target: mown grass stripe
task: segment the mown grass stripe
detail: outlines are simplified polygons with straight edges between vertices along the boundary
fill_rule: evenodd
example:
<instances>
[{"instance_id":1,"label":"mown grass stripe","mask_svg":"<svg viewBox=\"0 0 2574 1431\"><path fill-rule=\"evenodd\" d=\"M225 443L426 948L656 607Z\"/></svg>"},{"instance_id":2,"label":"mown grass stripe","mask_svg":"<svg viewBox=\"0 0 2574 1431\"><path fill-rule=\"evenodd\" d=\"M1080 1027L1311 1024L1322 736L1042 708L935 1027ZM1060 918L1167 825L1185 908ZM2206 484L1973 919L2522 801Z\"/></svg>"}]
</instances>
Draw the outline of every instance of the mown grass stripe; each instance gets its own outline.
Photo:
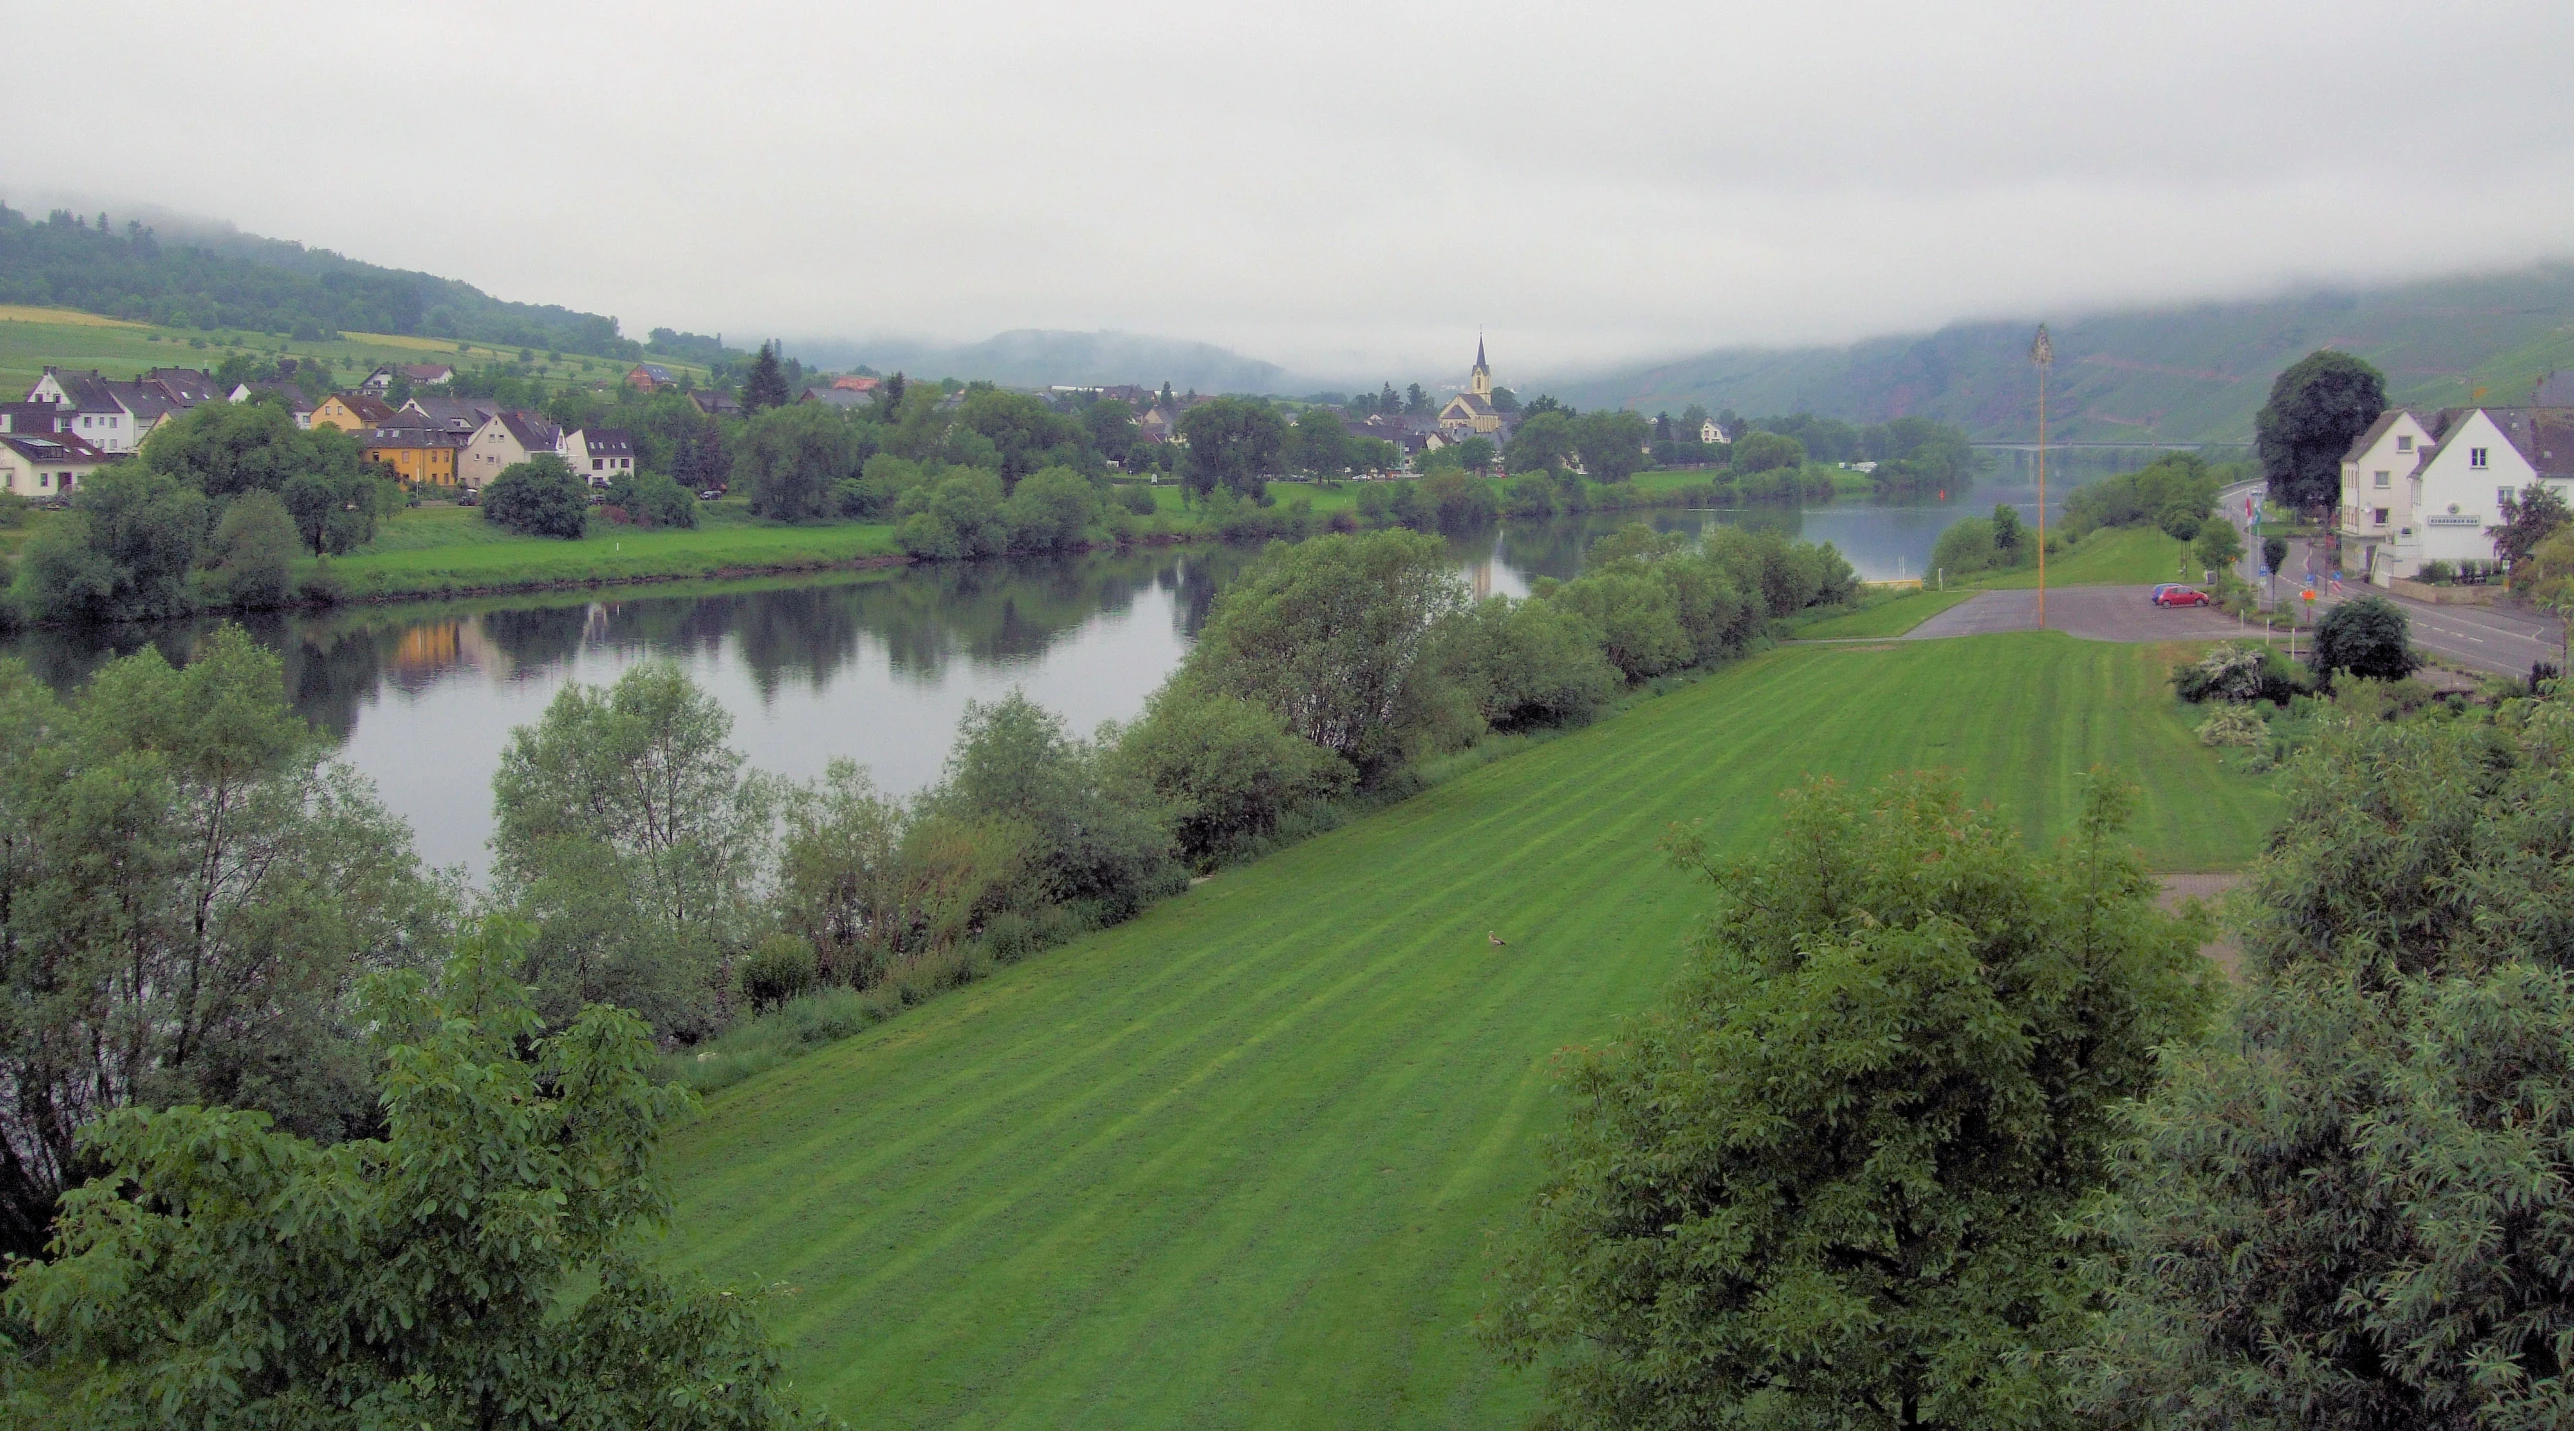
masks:
<instances>
[{"instance_id":1,"label":"mown grass stripe","mask_svg":"<svg viewBox=\"0 0 2574 1431\"><path fill-rule=\"evenodd\" d=\"M2262 783L2219 769L2160 682L2170 654L2025 633L1887 648L1801 647L1772 653L1444 784L1399 807L1233 872L1155 910L719 1095L674 1145L679 1211L665 1261L735 1282L800 1284L775 1320L799 1381L853 1423L893 1426L1510 1425L1528 1409L1531 1381L1493 1366L1471 1339L1487 1232L1514 1219L1555 1116L1549 1060L1562 1044L1603 1038L1666 979L1706 898L1655 847L1668 825L1702 816L1719 850L1746 851L1777 827L1777 791L1815 773L1864 782L1890 770L1945 764L2041 841L2067 828L2079 772L2098 762L2145 786L2136 838L2164 868L2217 868L2250 855L2274 808Z\"/></svg>"}]
</instances>

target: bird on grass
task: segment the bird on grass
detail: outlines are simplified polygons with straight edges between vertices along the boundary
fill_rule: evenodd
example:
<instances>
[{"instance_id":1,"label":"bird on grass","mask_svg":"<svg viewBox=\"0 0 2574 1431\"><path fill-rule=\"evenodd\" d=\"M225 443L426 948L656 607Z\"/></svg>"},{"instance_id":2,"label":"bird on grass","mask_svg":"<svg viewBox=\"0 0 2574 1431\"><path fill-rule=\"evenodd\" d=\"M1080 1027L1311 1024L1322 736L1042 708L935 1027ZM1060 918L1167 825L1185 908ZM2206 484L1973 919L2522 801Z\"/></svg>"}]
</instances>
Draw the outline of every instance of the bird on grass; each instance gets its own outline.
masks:
<instances>
[{"instance_id":1,"label":"bird on grass","mask_svg":"<svg viewBox=\"0 0 2574 1431\"><path fill-rule=\"evenodd\" d=\"M1507 945L1508 941L1502 937L1496 932L1488 931L1488 942L1495 947L1502 947Z\"/></svg>"}]
</instances>

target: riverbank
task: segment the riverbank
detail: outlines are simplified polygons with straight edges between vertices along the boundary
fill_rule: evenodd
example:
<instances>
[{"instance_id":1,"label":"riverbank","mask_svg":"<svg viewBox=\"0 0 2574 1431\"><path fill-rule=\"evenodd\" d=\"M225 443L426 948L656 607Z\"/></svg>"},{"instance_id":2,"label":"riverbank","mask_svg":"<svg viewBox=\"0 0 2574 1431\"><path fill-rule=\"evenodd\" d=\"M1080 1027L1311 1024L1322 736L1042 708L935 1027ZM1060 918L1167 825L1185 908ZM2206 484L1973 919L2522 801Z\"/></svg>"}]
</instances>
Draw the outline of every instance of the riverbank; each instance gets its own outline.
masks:
<instances>
[{"instance_id":1,"label":"riverbank","mask_svg":"<svg viewBox=\"0 0 2574 1431\"><path fill-rule=\"evenodd\" d=\"M1863 784L1893 770L1946 765L2040 845L2070 828L2084 771L2098 764L2145 786L2132 836L2160 870L2225 870L2249 860L2277 812L2269 786L2198 743L2165 681L2169 653L2032 633L1915 646L1798 648L1755 656L1589 727L1514 752L1387 809L1217 877L1113 930L1085 937L717 1095L670 1147L677 1212L663 1262L737 1284L798 1286L772 1323L799 1385L837 1412L898 1424L980 1420L1004 1408L1035 1421L1136 1426L1515 1424L1530 1410L1537 1378L1493 1365L1470 1334L1485 1293L1484 1236L1523 1207L1552 1101L1552 1052L1605 1036L1667 980L1708 893L1654 850L1671 824L1703 818L1717 853L1750 851L1776 832L1779 791L1812 774Z\"/></svg>"},{"instance_id":2,"label":"riverbank","mask_svg":"<svg viewBox=\"0 0 2574 1431\"><path fill-rule=\"evenodd\" d=\"M601 522L576 540L525 536L496 527L473 508L436 504L398 510L384 521L375 540L346 556L299 560L297 586L312 602L382 602L443 599L683 581L788 575L897 566L911 562L890 523L787 524L756 518L738 498L702 504L697 528L647 530ZM1177 485L1154 486L1155 510L1149 515L1112 512L1108 538L1073 548L1078 551L1216 541L1259 541L1312 534L1353 518L1365 487L1389 484L1273 482L1273 506L1213 511L1184 503ZM1582 510L1593 513L1689 506L1708 490L1704 472L1647 472L1614 487L1585 483Z\"/></svg>"}]
</instances>

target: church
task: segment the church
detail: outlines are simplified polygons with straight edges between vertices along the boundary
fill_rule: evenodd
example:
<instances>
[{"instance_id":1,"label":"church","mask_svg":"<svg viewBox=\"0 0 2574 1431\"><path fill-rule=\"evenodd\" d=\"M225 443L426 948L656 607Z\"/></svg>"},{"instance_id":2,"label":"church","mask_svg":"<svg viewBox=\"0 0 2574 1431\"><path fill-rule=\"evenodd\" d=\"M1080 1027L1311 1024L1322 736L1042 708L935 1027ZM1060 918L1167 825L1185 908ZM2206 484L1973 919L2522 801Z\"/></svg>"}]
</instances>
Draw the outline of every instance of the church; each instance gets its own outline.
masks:
<instances>
[{"instance_id":1,"label":"church","mask_svg":"<svg viewBox=\"0 0 2574 1431\"><path fill-rule=\"evenodd\" d=\"M1493 383L1482 340L1479 336L1476 356L1466 390L1451 398L1440 410L1437 420L1443 436L1450 444L1475 436L1485 436L1498 443L1504 440L1504 428L1508 425L1505 414L1493 405Z\"/></svg>"}]
</instances>

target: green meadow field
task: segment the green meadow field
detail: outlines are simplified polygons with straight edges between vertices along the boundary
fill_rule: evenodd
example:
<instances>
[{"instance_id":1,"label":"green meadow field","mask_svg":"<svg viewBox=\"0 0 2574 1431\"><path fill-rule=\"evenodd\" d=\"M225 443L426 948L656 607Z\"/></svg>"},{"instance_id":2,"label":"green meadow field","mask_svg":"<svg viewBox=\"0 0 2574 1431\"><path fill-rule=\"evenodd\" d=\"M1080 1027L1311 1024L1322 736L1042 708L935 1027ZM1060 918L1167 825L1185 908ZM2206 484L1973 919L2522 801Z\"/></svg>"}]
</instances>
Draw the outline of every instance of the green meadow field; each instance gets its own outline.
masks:
<instances>
[{"instance_id":1,"label":"green meadow field","mask_svg":"<svg viewBox=\"0 0 2574 1431\"><path fill-rule=\"evenodd\" d=\"M2189 548L2152 525L2096 529L2067 551L2049 556L2046 574L2049 586L2106 585L2133 585L2197 579L2200 572L2193 557L2185 572L2181 564ZM1969 577L1968 584L1990 589L2035 588L2038 575L2034 567Z\"/></svg>"},{"instance_id":2,"label":"green meadow field","mask_svg":"<svg viewBox=\"0 0 2574 1431\"><path fill-rule=\"evenodd\" d=\"M1814 774L1864 782L1898 769L1944 765L2041 841L2068 828L2080 772L2097 764L2144 786L2133 836L2159 871L2225 870L2249 859L2276 813L2270 789L2197 744L2163 678L2177 651L2026 633L1936 642L1783 648L1465 774L1389 810L1216 878L1123 926L1058 949L714 1096L672 1148L677 1214L663 1262L728 1283L793 1289L769 1314L799 1385L840 1416L866 1427L1511 1427L1534 1406L1537 1379L1498 1367L1473 1338L1494 1235L1516 1224L1559 1105L1549 1068L1556 1049L1608 1037L1668 979L1708 897L1655 848L1673 822L1704 820L1720 850L1751 852L1776 828L1778 791Z\"/></svg>"},{"instance_id":3,"label":"green meadow field","mask_svg":"<svg viewBox=\"0 0 2574 1431\"><path fill-rule=\"evenodd\" d=\"M515 534L486 521L477 508L437 505L397 511L382 524L373 543L327 563L350 599L422 596L569 582L606 582L708 577L731 572L813 569L878 559L901 559L891 525L856 523L796 526L759 521L735 502L703 504L698 528L641 530L594 521L590 534L571 541ZM321 564L307 557L299 565L308 573Z\"/></svg>"},{"instance_id":4,"label":"green meadow field","mask_svg":"<svg viewBox=\"0 0 2574 1431\"><path fill-rule=\"evenodd\" d=\"M245 352L325 360L342 384L355 383L376 366L387 363L446 363L463 366L516 361L519 350L402 335L347 333L332 341L304 342L249 331L177 329L63 309L0 304L0 394L14 400L37 381L45 366L98 370L113 378L130 378L152 367L213 368L234 352ZM536 362L554 377L604 381L620 380L631 362L573 355L551 362L538 352ZM706 369L657 359L676 373L684 369L703 379Z\"/></svg>"}]
</instances>

